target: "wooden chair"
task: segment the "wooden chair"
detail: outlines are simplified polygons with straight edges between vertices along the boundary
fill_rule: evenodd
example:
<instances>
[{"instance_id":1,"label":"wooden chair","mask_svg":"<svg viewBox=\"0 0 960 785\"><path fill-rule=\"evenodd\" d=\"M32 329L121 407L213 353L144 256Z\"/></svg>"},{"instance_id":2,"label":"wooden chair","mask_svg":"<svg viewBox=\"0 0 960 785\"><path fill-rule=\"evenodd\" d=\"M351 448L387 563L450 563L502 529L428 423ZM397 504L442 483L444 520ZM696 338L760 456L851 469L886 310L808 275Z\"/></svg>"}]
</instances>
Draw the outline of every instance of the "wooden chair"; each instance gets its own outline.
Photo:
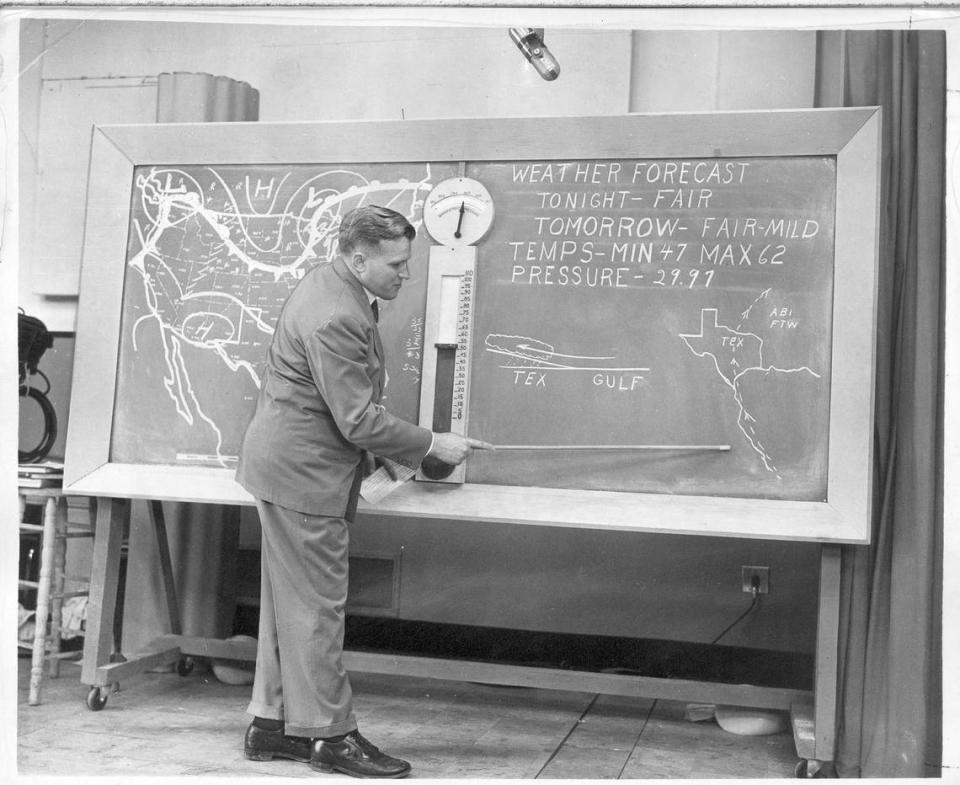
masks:
<instances>
[{"instance_id":1,"label":"wooden chair","mask_svg":"<svg viewBox=\"0 0 960 785\"><path fill-rule=\"evenodd\" d=\"M89 595L89 584L80 590L64 591L66 576L65 572L67 541L79 537L92 537L94 516L88 514L85 521L69 521L67 513L67 500L60 487L35 488L20 487L19 492L19 528L21 532L39 532L40 565L38 581L21 579L17 582L21 588L31 588L37 591L34 638L32 644L17 641L19 646L32 649L31 675L28 702L31 706L39 704L45 665L49 660L51 677L59 677L60 660L81 656L79 651L61 652L62 610L65 598ZM25 512L29 505L43 506L42 525L25 522Z\"/></svg>"}]
</instances>

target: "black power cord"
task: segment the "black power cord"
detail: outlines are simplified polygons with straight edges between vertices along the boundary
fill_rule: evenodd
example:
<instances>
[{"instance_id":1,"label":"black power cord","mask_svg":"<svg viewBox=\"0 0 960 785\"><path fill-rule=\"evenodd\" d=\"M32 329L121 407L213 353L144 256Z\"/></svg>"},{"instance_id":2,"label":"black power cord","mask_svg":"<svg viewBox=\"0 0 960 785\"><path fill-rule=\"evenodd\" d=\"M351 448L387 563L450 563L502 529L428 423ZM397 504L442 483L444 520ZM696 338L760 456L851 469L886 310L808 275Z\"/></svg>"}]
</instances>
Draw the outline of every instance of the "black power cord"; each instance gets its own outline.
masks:
<instances>
[{"instance_id":1,"label":"black power cord","mask_svg":"<svg viewBox=\"0 0 960 785\"><path fill-rule=\"evenodd\" d=\"M752 578L751 587L753 598L749 607L732 622L718 635L710 642L710 646L716 644L732 629L757 608L760 606L760 588L759 579L755 574Z\"/></svg>"}]
</instances>

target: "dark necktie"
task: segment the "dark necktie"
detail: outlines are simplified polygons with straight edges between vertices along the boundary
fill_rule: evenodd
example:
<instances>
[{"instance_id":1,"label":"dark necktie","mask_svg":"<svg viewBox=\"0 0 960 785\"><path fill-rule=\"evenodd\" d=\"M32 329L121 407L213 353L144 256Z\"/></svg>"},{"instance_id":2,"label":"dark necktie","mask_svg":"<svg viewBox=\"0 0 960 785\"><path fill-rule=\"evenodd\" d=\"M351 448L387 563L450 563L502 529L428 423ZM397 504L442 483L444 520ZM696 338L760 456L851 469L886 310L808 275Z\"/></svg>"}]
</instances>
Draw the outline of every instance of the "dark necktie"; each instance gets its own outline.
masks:
<instances>
[{"instance_id":1,"label":"dark necktie","mask_svg":"<svg viewBox=\"0 0 960 785\"><path fill-rule=\"evenodd\" d=\"M379 322L379 307L378 300L374 299L371 304L371 308L374 316L375 322Z\"/></svg>"}]
</instances>

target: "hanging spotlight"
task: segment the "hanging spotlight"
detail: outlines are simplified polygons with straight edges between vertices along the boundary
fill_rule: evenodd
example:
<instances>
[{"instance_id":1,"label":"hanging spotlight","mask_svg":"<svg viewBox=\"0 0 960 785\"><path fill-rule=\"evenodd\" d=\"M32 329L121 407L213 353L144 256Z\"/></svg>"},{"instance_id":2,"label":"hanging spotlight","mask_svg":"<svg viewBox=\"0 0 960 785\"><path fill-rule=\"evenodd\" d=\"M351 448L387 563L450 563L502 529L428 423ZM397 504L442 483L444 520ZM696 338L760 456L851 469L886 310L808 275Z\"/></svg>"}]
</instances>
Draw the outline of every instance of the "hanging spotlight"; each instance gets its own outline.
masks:
<instances>
[{"instance_id":1,"label":"hanging spotlight","mask_svg":"<svg viewBox=\"0 0 960 785\"><path fill-rule=\"evenodd\" d=\"M509 31L511 38L526 58L534 67L543 79L549 81L555 80L559 76L560 70L559 63L544 43L544 33L542 28L512 27Z\"/></svg>"}]
</instances>

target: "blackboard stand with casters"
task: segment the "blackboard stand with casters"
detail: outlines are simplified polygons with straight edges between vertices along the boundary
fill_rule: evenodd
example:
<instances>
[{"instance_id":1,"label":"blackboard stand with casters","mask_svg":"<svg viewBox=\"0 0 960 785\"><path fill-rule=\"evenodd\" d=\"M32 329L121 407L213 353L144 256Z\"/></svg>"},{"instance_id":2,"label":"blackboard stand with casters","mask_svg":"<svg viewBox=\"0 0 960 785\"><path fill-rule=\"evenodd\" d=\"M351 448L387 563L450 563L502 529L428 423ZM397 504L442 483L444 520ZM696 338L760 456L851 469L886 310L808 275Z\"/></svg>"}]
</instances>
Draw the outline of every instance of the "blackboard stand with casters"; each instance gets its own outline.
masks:
<instances>
[{"instance_id":1,"label":"blackboard stand with casters","mask_svg":"<svg viewBox=\"0 0 960 785\"><path fill-rule=\"evenodd\" d=\"M160 641L152 642L145 651L129 659L116 650L119 644L114 633L117 618L121 575L121 546L130 521L130 499L100 498L98 502L81 681L90 686L86 701L88 708L99 712L106 704L110 687L116 687L121 680L157 667L177 663L177 673L185 676L192 670L193 662L174 645L162 645ZM148 506L157 541L161 574L165 592L168 621L172 635L177 636L182 632L165 522L160 501L151 501Z\"/></svg>"},{"instance_id":2,"label":"blackboard stand with casters","mask_svg":"<svg viewBox=\"0 0 960 785\"><path fill-rule=\"evenodd\" d=\"M832 762L836 728L840 561L840 546L833 544L821 545L816 656L813 691L677 679L579 671L355 651L344 651L344 664L348 671L365 672L615 695L740 706L789 711L798 758L797 776L814 776L825 763ZM130 515L130 498L99 498L98 502L81 682L90 687L85 704L94 712L105 708L111 688L136 675L172 663L181 677L191 673L196 657L252 662L256 660L256 641L195 637L182 634L162 506L158 500L149 500L148 507L155 532L170 632L153 639L141 652L122 654L116 651L114 635L121 563L121 546Z\"/></svg>"}]
</instances>

